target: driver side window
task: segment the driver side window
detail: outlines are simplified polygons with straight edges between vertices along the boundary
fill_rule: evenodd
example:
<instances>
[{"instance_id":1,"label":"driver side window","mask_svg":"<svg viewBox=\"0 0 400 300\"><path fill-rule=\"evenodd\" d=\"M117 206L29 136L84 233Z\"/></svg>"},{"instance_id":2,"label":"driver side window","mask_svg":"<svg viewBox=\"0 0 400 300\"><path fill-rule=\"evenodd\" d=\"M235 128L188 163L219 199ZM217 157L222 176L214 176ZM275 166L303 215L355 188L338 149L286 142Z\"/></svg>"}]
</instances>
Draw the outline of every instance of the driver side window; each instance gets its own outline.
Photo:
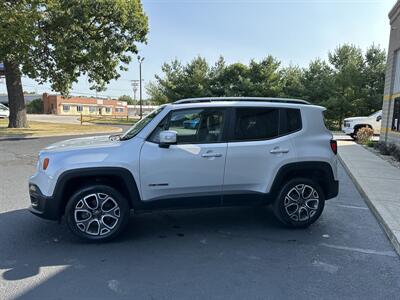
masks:
<instances>
[{"instance_id":1,"label":"driver side window","mask_svg":"<svg viewBox=\"0 0 400 300\"><path fill-rule=\"evenodd\" d=\"M161 122L150 137L150 141L157 143L159 142L159 133L164 130L171 130L177 132L177 144L201 144L221 142L222 138L224 121L224 110L220 109L187 109L183 110L177 110L173 111L169 114L169 118L167 118Z\"/></svg>"}]
</instances>

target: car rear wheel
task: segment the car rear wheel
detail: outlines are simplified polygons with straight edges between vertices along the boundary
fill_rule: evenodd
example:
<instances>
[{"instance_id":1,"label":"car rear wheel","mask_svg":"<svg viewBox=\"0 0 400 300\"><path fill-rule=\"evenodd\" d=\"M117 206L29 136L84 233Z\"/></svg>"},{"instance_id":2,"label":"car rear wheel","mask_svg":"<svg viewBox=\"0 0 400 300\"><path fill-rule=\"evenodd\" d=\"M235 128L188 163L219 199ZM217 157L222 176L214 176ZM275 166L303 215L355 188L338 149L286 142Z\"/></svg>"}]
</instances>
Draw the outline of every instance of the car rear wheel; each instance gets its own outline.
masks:
<instances>
[{"instance_id":1,"label":"car rear wheel","mask_svg":"<svg viewBox=\"0 0 400 300\"><path fill-rule=\"evenodd\" d=\"M73 195L66 206L66 222L72 233L79 237L89 241L107 241L116 238L126 226L128 222L130 209L127 200L117 191L113 188L105 185L95 185L88 187L82 188Z\"/></svg>"},{"instance_id":2,"label":"car rear wheel","mask_svg":"<svg viewBox=\"0 0 400 300\"><path fill-rule=\"evenodd\" d=\"M324 208L325 200L323 191L319 185L312 180L305 178L297 178L291 180L284 185L279 193L277 198L273 205L274 214L281 222L287 226L295 228L304 228L314 223L320 216Z\"/></svg>"}]
</instances>

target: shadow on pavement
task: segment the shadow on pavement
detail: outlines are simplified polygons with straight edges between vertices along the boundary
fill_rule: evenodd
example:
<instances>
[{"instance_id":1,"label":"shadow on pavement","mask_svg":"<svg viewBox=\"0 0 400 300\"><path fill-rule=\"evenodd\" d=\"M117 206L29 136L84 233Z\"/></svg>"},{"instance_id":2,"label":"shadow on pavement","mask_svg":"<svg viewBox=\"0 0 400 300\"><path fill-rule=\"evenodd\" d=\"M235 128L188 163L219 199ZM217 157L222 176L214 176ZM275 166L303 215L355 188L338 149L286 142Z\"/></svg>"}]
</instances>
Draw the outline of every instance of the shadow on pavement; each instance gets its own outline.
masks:
<instances>
[{"instance_id":1,"label":"shadow on pavement","mask_svg":"<svg viewBox=\"0 0 400 300\"><path fill-rule=\"evenodd\" d=\"M233 243L233 239L249 239L247 233L252 232L256 237L261 231L260 239L268 230L277 231L288 231L279 224L267 208L238 208L168 211L131 216L129 227L117 240L103 244L87 243L76 238L70 234L65 224L60 224L39 219L24 209L7 212L0 214L0 232L1 248L0 270L2 270L2 279L11 287L29 277L37 282L32 289L32 283L23 294L16 295L18 299L47 298L81 298L89 295L107 298L122 295L112 282L124 274L133 278L139 276L134 269L138 269L152 278L156 278L168 269L171 273L176 265L184 261L188 264L188 268L196 268L197 260L204 255L216 257L225 251L226 243ZM212 239L215 247L206 246ZM166 269L162 272L159 268Z\"/></svg>"},{"instance_id":2,"label":"shadow on pavement","mask_svg":"<svg viewBox=\"0 0 400 300\"><path fill-rule=\"evenodd\" d=\"M15 137L0 137L0 142L3 141L12 141L29 140L35 140L39 138L40 137L29 137L29 135L19 135Z\"/></svg>"}]
</instances>

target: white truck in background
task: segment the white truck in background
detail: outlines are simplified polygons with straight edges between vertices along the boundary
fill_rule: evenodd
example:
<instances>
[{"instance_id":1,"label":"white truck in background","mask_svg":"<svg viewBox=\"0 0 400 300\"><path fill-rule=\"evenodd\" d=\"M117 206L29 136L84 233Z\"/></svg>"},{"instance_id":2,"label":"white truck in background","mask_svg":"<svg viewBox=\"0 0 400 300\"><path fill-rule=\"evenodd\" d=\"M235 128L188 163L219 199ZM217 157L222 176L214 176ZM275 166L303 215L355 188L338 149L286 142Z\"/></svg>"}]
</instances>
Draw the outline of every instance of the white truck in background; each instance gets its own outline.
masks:
<instances>
[{"instance_id":1,"label":"white truck in background","mask_svg":"<svg viewBox=\"0 0 400 300\"><path fill-rule=\"evenodd\" d=\"M368 127L374 130L374 132L375 136L380 134L382 114L382 110L380 110L366 117L353 117L344 119L342 126L342 130L345 134L349 135L354 139L356 138L358 130L364 127Z\"/></svg>"},{"instance_id":2,"label":"white truck in background","mask_svg":"<svg viewBox=\"0 0 400 300\"><path fill-rule=\"evenodd\" d=\"M1 102L0 105L0 118L8 118L9 116L9 108L3 104Z\"/></svg>"}]
</instances>

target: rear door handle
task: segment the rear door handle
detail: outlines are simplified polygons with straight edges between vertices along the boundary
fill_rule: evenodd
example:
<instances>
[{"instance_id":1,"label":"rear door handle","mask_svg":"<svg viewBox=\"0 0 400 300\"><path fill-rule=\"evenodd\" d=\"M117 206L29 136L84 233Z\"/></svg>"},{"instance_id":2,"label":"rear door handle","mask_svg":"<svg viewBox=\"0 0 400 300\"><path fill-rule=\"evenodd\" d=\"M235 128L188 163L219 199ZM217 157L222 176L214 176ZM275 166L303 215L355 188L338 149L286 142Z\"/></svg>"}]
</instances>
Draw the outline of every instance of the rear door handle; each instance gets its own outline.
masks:
<instances>
[{"instance_id":1,"label":"rear door handle","mask_svg":"<svg viewBox=\"0 0 400 300\"><path fill-rule=\"evenodd\" d=\"M289 149L282 149L278 147L276 147L271 150L270 151L271 155L272 154L288 153L289 151Z\"/></svg>"},{"instance_id":2,"label":"rear door handle","mask_svg":"<svg viewBox=\"0 0 400 300\"><path fill-rule=\"evenodd\" d=\"M204 158L218 157L222 157L222 154L220 153L203 153L205 154L200 155Z\"/></svg>"}]
</instances>

